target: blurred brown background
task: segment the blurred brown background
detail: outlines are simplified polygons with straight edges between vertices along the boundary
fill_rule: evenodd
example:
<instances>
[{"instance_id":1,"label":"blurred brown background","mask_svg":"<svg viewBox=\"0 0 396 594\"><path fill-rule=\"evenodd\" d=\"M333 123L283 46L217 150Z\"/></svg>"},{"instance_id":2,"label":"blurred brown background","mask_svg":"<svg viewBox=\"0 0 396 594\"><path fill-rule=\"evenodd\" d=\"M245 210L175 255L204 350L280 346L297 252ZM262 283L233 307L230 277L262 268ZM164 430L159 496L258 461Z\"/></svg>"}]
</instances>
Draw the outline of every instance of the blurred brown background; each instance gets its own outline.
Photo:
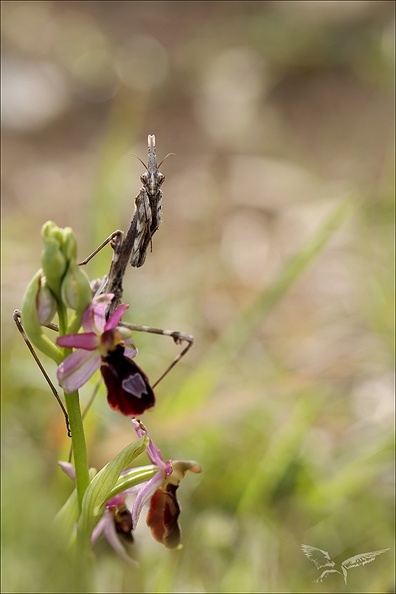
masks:
<instances>
[{"instance_id":1,"label":"blurred brown background","mask_svg":"<svg viewBox=\"0 0 396 594\"><path fill-rule=\"evenodd\" d=\"M143 167L132 153L147 161L147 134L156 134L158 159L173 151L160 170L165 174L163 220L143 268L127 270L124 297L131 305L128 321L191 332L197 340L192 352L158 388L158 409L146 420L160 444L172 457L197 458L206 469L202 478L188 478L192 498L184 498L185 530L195 535L181 567L169 569L168 591L307 591L315 576L314 568L298 549L301 542L352 554L389 546L391 497L388 442L392 435L393 343L392 325L394 74L394 2L106 2L3 2L3 381L10 497L14 486L12 466L34 449L44 482L60 480L54 463L67 449L62 420L10 319L13 309L20 306L25 286L39 266L41 226L47 219L74 229L82 259L116 228L125 230L131 217ZM207 354L239 316L284 273L290 258L303 248L338 204L348 202L352 211L316 259L238 347L238 333L228 348L236 354L225 362L213 355L220 376L204 385L210 370ZM100 467L133 437L128 424L107 410L103 394L89 422L92 463ZM136 335L140 363L154 380L178 350L164 339ZM175 413L171 400L192 372L197 394ZM108 247L86 269L92 278L108 271L112 252ZM371 588L386 588L391 579L376 568L377 561L355 579L372 577ZM237 542L257 546L243 563ZM254 474L263 477L245 496L244 486ZM150 550L166 575L165 553ZM69 485L54 487L57 507ZM10 591L24 591L27 585L20 577ZM265 474L266 463L280 474L276 480ZM266 527L254 533L256 511ZM152 592L166 588L159 578L151 582ZM10 547L9 568L13 568L19 555ZM117 591L133 591L126 577ZM100 586L110 592L105 569ZM363 529L357 520L372 511ZM231 562L235 571L227 578L224 570ZM262 495L273 479L272 496ZM307 396L303 411L293 407ZM361 499L361 509L354 515L353 504ZM323 527L321 520L334 513L333 519ZM209 558L214 567L203 577ZM142 564L150 576L149 556ZM325 487L329 472L336 482Z\"/></svg>"}]
</instances>

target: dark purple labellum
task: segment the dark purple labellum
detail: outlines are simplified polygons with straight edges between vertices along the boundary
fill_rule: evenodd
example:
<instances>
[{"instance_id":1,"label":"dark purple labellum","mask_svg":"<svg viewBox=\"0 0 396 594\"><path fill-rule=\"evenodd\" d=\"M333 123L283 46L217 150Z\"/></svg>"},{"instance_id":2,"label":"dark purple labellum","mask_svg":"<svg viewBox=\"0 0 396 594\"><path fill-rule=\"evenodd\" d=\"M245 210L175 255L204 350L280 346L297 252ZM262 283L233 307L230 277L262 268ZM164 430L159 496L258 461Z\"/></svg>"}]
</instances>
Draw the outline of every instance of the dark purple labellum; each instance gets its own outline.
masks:
<instances>
[{"instance_id":1,"label":"dark purple labellum","mask_svg":"<svg viewBox=\"0 0 396 594\"><path fill-rule=\"evenodd\" d=\"M126 416L135 416L140 415L146 410L155 405L155 397L146 375L139 367L136 363L124 355L124 347L119 345L113 350L108 352L107 357L102 357L101 372L107 388L108 393L107 396L110 407L114 410Z\"/></svg>"},{"instance_id":2,"label":"dark purple labellum","mask_svg":"<svg viewBox=\"0 0 396 594\"><path fill-rule=\"evenodd\" d=\"M153 495L150 500L150 505L146 521L151 530L152 536L159 542L163 544L169 549L178 548L181 538L181 530L178 522L178 518L180 513L180 507L176 495L177 486L168 483L165 488L159 488Z\"/></svg>"},{"instance_id":3,"label":"dark purple labellum","mask_svg":"<svg viewBox=\"0 0 396 594\"><path fill-rule=\"evenodd\" d=\"M132 516L130 511L129 511L124 504L123 506L116 506L112 511L114 518L115 527L118 534L123 536L127 542L133 542L132 527L133 529L132 520Z\"/></svg>"}]
</instances>

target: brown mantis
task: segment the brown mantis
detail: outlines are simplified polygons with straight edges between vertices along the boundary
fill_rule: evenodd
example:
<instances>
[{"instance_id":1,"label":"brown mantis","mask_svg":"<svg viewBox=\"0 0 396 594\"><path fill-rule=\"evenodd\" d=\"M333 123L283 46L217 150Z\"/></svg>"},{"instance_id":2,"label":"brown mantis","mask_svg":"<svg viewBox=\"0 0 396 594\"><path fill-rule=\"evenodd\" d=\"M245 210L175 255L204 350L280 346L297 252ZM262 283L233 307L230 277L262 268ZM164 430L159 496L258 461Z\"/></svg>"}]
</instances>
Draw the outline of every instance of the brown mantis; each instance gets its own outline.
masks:
<instances>
[{"instance_id":1,"label":"brown mantis","mask_svg":"<svg viewBox=\"0 0 396 594\"><path fill-rule=\"evenodd\" d=\"M157 166L155 136L148 135L148 166L141 161L147 170L141 177L142 186L135 200L135 211L124 238L122 231L118 230L114 232L89 256L78 265L82 266L86 264L109 242L114 251L109 272L94 292L96 296L110 293L114 295L107 315L111 314L121 302L123 291L123 279L129 260L133 267L139 267L144 264L148 247L154 234L160 227L162 207L162 193L161 186L165 178L163 174L159 172L159 168L163 161ZM133 331L144 332L171 337L177 345L187 344L156 381L152 385L153 389L184 356L192 346L194 341L193 337L187 333L122 322L119 324ZM60 406L65 417L68 434L70 437L70 429L66 409L56 389L45 370L23 328L20 310L15 310L13 316L16 325ZM46 326L57 332L58 327L51 323ZM140 374L145 377L144 371ZM138 374L140 369L136 366Z\"/></svg>"}]
</instances>

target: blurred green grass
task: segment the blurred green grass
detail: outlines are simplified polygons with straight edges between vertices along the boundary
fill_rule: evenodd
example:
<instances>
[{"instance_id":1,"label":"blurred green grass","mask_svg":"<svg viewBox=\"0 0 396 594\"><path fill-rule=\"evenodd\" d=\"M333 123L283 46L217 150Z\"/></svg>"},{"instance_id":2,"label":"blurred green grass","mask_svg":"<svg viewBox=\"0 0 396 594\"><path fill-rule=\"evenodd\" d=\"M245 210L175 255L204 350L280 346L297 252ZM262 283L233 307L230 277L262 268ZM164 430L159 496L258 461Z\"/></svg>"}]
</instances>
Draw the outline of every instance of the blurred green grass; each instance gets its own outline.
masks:
<instances>
[{"instance_id":1,"label":"blurred green grass","mask_svg":"<svg viewBox=\"0 0 396 594\"><path fill-rule=\"evenodd\" d=\"M43 56L66 68L65 45L49 45L42 27L42 43L56 49L42 49L33 23L52 18L64 44L69 30L81 20L92 45L101 34L119 50L126 22L137 37L142 30L160 39L171 65L164 86L136 92L124 86L106 103L77 103L63 119L36 132L5 132L5 175L3 351L3 592L52 592L87 591L79 576L70 575L68 555L59 551L51 520L70 492L69 482L55 464L69 454L63 419L11 321L12 308L19 306L24 287L37 268L41 246L38 230L47 217L76 229L81 258L117 227L125 228L139 184L140 164L129 153L145 150L145 134L156 132L160 158L174 149L178 157L165 163L164 220L143 270L126 272L125 299L131 302L130 321L191 331L197 339L191 354L157 388L158 407L143 419L165 457L197 459L204 473L186 477L180 489L184 549L170 552L153 542L142 520L135 538L139 569L126 567L103 542L96 549L95 592L345 592L341 576L331 574L323 584L313 584L319 572L300 550L301 543L323 548L338 562L360 552L392 547L374 563L348 572L348 592L392 592L394 542L392 393L394 360L393 140L389 141L391 71L388 44L391 13L385 3L349 3L332 10L329 2L285 10L286 3L191 3L175 3L127 5L93 2L87 9L83 3L37 3L38 14L26 3L15 3L20 13L6 12L6 50L34 60ZM241 107L254 123L231 121L212 124L217 103L209 96L218 75L226 87L229 53L242 48L245 61L266 82L258 100ZM91 465L101 467L134 437L127 421L108 411L103 390L86 420ZM139 363L155 379L178 350L164 338L138 335ZM286 200L270 178L271 164L299 166L311 182L305 185L285 166ZM263 223L255 248L269 242L268 255L247 248L242 266L243 244L254 232L252 221ZM104 250L87 268L92 277L102 275L109 267L110 249ZM75 78L72 83L83 97L98 92L94 78ZM29 167L54 173L32 184L24 175ZM260 166L249 168L241 186L235 172L251 162ZM82 394L88 400L94 381Z\"/></svg>"}]
</instances>

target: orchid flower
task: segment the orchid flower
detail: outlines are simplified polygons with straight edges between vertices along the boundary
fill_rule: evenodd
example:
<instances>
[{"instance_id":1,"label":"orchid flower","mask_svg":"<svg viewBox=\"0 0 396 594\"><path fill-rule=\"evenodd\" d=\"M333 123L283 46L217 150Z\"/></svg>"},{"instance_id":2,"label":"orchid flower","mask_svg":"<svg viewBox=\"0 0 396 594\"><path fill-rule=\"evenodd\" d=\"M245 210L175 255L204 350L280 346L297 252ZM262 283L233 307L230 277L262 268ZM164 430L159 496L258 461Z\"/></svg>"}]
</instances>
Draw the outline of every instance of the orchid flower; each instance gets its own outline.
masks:
<instances>
[{"instance_id":1,"label":"orchid flower","mask_svg":"<svg viewBox=\"0 0 396 594\"><path fill-rule=\"evenodd\" d=\"M119 556L129 563L135 562L128 553L125 545L133 542L132 532L136 528L143 506L148 503L149 507L146 521L155 540L171 549L180 548L181 530L178 520L181 509L176 496L176 492L182 479L188 470L195 473L200 473L201 469L198 463L194 461L164 461L160 450L156 447L143 423L138 419L132 419L132 423L138 438L145 436L149 438L149 444L146 451L153 466L136 467L122 472L119 479L121 485L127 487L113 495L106 503L103 515L94 529L91 536L91 545L95 542L102 533ZM72 463L58 462L62 469L71 479L75 481L75 471ZM138 484L129 478L143 476L148 472L155 472L155 466L158 470L151 478ZM131 511L128 508L126 503L127 495L136 494Z\"/></svg>"},{"instance_id":2,"label":"orchid flower","mask_svg":"<svg viewBox=\"0 0 396 594\"><path fill-rule=\"evenodd\" d=\"M126 505L127 492L123 492L115 496L106 503L104 513L101 519L96 526L92 533L91 544L95 542L102 532L109 543L114 550L122 559L128 563L136 563L127 552L124 544L133 543L132 528L132 516Z\"/></svg>"},{"instance_id":3,"label":"orchid flower","mask_svg":"<svg viewBox=\"0 0 396 594\"><path fill-rule=\"evenodd\" d=\"M149 438L149 445L146 451L151 462L159 468L158 472L140 488L132 508L132 518L133 528L136 527L143 506L149 502L149 509L146 521L155 540L169 548L180 548L181 530L178 520L181 509L176 494L180 482L188 470L195 473L201 473L201 468L196 461L170 461L164 462L160 450L156 447L144 425L137 419L132 419L132 423L139 438L145 435Z\"/></svg>"},{"instance_id":4,"label":"orchid flower","mask_svg":"<svg viewBox=\"0 0 396 594\"><path fill-rule=\"evenodd\" d=\"M94 544L98 537L103 533L109 543L116 553L125 561L129 563L135 563L126 550L125 545L133 542L132 529L132 516L126 505L126 498L129 493L135 492L139 487L135 486L116 495L107 501L105 505L105 509L102 517L97 524L92 533L91 538L91 544ZM70 462L61 461L57 462L65 474L75 482L75 468Z\"/></svg>"},{"instance_id":5,"label":"orchid flower","mask_svg":"<svg viewBox=\"0 0 396 594\"><path fill-rule=\"evenodd\" d=\"M62 336L57 339L58 346L77 349L67 356L62 363L58 366L57 375L59 383L67 394L73 393L88 381L95 371L100 368L107 390L108 403L112 409L127 416L133 416L141 414L155 404L155 397L146 375L131 359L137 355L137 349L130 338L125 338L117 326L130 305L126 304L119 305L106 321L106 315L107 309L113 298L113 294L106 294L93 299L91 303L85 311L82 318L82 325L84 332L77 334L71 334Z\"/></svg>"}]
</instances>

